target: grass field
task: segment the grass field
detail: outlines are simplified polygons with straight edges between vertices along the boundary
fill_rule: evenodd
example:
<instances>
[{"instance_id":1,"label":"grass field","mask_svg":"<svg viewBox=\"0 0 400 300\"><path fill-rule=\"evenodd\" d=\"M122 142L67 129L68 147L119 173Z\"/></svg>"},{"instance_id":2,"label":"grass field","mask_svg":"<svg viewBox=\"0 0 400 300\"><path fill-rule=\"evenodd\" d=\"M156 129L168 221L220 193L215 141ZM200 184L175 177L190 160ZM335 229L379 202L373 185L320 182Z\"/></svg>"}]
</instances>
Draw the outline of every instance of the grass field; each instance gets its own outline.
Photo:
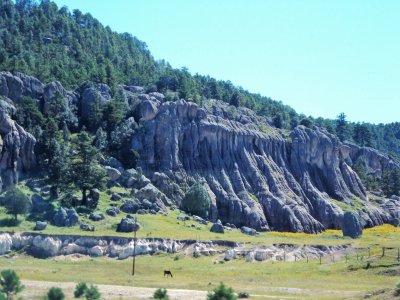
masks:
<instances>
[{"instance_id":1,"label":"grass field","mask_svg":"<svg viewBox=\"0 0 400 300\"><path fill-rule=\"evenodd\" d=\"M349 296L359 298L369 291L385 288L393 288L398 281L398 277L378 275L380 271L395 267L396 261L388 257L381 258L377 255L370 257L371 265L370 269L365 269L367 260L361 261L351 258L347 263L343 260L333 263L325 260L320 266L319 261L277 262L248 263L241 259L228 262L220 263L221 257L216 256L195 258L181 255L177 260L175 255L160 254L153 256L139 256L136 260L136 277L131 276L132 263L130 259L126 260L118 260L106 258L89 258L73 259L69 258L37 259L23 255L11 258L0 257L0 269L10 268L14 270L24 279L46 281L71 282L85 281L98 284L175 288L201 290L209 290L222 281L237 291L246 291L254 295L266 295L289 296L310 299L341 299ZM169 269L175 274L173 278L164 278L162 273L163 269Z\"/></svg>"},{"instance_id":2,"label":"grass field","mask_svg":"<svg viewBox=\"0 0 400 300\"><path fill-rule=\"evenodd\" d=\"M400 229L389 225L384 225L364 230L362 237L354 240L343 236L340 230L328 230L320 234L313 234L278 232L263 232L256 236L243 235L239 230L226 231L224 235L209 232L211 225L201 225L192 221L178 221L179 210L170 210L167 215L137 215L138 221L142 224L142 228L138 233L138 237L153 237L179 239L218 240L227 240L248 243L248 245L282 243L305 245L329 245L350 244L357 248L371 247L371 257L358 261L353 255L346 263L343 257L332 263L327 257L321 264L317 261L277 262L248 263L241 259L223 263L221 256L195 258L182 255L163 254L137 257L136 263L136 277L131 277L131 260L119 260L107 258L88 258L61 257L43 260L19 254L0 257L0 269L10 268L14 270L25 280L68 282L86 281L97 284L104 284L176 289L211 290L221 281L232 287L238 292L246 291L258 299L272 297L294 299L338 299L361 298L369 291L393 287L400 281L398 277L380 275L380 271L399 269L399 263L396 259L397 250L392 248L386 257L381 258L381 247L400 247ZM116 233L117 222L126 214L122 213L115 217L106 216L105 220L93 222L88 219L88 213L79 209L81 221L97 226L95 232L80 231L79 226L62 228L49 225L42 233L51 234L72 234L94 236L113 236L132 237L131 233ZM6 215L4 208L0 207L0 227L2 231L33 232L35 221L43 216L19 216L20 223L16 226L11 225L10 216ZM99 204L98 211L103 213L113 202L108 194L102 191ZM162 273L163 269L171 269L175 278L163 278ZM114 188L116 192L125 192L124 188ZM365 267L370 261L370 269ZM26 189L25 193L33 193ZM131 299L136 299L133 294Z\"/></svg>"},{"instance_id":3,"label":"grass field","mask_svg":"<svg viewBox=\"0 0 400 300\"><path fill-rule=\"evenodd\" d=\"M322 233L318 234L290 233L286 232L263 232L256 236L250 236L243 234L238 230L226 231L225 234L217 234L209 231L211 224L207 226L191 221L178 221L177 217L180 213L176 210L174 211L169 211L167 216L159 214L155 215L138 215L137 218L143 227L138 233L138 237L154 237L178 239L221 240L229 240L239 242L258 243L262 244L281 243L306 244L332 245L345 244L351 243L355 247L375 247L379 246L394 247L399 246L400 234L400 229L389 225L384 225L364 230L363 236L359 239L354 240L343 236L341 230L328 230ZM115 217L106 216L105 220L94 222L88 219L87 215L81 216L81 221L96 225L96 232L86 232L79 229L79 226L69 227L56 227L49 224L47 228L42 232L48 234L73 234L95 236L115 236L132 237L131 233L120 233L116 232L117 224L125 214L122 213ZM1 227L3 231L26 232L33 232L35 222L28 216L19 216L20 222L19 226L3 226L10 217L6 215L3 207L0 207L0 217Z\"/></svg>"}]
</instances>

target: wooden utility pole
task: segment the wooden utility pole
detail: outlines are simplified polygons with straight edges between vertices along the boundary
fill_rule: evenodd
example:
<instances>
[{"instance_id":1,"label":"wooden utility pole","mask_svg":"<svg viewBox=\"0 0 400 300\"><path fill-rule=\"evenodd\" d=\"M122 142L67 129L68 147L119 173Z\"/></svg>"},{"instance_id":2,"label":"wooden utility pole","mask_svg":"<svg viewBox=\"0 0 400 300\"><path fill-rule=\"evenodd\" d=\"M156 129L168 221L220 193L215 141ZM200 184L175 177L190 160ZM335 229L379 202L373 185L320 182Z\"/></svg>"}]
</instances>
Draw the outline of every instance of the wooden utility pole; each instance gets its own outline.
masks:
<instances>
[{"instance_id":1,"label":"wooden utility pole","mask_svg":"<svg viewBox=\"0 0 400 300\"><path fill-rule=\"evenodd\" d=\"M132 276L136 275L135 274L135 265L136 249L136 240L137 224L137 218L135 215L134 224L134 238L133 242L134 242L133 250L133 254L132 269Z\"/></svg>"}]
</instances>

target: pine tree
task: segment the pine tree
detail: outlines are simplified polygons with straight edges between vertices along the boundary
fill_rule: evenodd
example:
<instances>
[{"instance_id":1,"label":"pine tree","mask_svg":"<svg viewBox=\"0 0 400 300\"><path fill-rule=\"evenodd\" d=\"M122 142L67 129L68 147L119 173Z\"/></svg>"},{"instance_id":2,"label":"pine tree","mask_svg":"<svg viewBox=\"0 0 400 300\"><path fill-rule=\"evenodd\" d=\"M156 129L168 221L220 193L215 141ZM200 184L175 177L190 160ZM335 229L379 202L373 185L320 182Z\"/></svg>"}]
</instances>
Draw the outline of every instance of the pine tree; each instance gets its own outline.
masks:
<instances>
[{"instance_id":1,"label":"pine tree","mask_svg":"<svg viewBox=\"0 0 400 300\"><path fill-rule=\"evenodd\" d=\"M70 162L69 183L79 189L82 194L82 205L88 206L87 195L87 190L94 188L100 188L103 184L105 175L105 171L100 167L98 162L99 150L92 145L92 140L86 131L82 131L78 136L74 153Z\"/></svg>"},{"instance_id":2,"label":"pine tree","mask_svg":"<svg viewBox=\"0 0 400 300\"><path fill-rule=\"evenodd\" d=\"M337 118L336 121L336 132L339 139L343 142L348 139L349 135L349 132L348 123L346 119L346 115L344 113L340 113Z\"/></svg>"}]
</instances>

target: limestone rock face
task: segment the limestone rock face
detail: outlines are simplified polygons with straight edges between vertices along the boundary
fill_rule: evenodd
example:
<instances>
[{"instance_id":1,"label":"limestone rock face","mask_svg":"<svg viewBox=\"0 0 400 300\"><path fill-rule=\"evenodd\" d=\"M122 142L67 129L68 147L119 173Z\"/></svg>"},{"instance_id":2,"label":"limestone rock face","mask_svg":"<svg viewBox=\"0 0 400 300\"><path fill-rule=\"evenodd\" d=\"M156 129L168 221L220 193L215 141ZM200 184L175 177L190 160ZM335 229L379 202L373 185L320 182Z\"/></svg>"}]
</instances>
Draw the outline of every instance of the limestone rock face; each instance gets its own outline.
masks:
<instances>
[{"instance_id":1,"label":"limestone rock face","mask_svg":"<svg viewBox=\"0 0 400 300\"><path fill-rule=\"evenodd\" d=\"M1 235L0 233L0 255L6 254L7 253L11 250L12 244L12 239L10 235L6 233L2 233Z\"/></svg>"},{"instance_id":2,"label":"limestone rock face","mask_svg":"<svg viewBox=\"0 0 400 300\"><path fill-rule=\"evenodd\" d=\"M12 104L3 98L0 97L0 171L2 179L5 184L12 184L18 182L18 176L19 172L27 172L33 170L36 166L36 160L34 150L36 140L31 134L27 132L11 118L10 113L15 109Z\"/></svg>"},{"instance_id":3,"label":"limestone rock face","mask_svg":"<svg viewBox=\"0 0 400 300\"><path fill-rule=\"evenodd\" d=\"M94 84L85 88L84 89L81 95L81 101L80 105L81 111L81 117L85 120L86 120L91 110L91 108L93 104L97 99L98 101L101 106L111 99L110 92L111 92L109 87L105 84Z\"/></svg>"},{"instance_id":4,"label":"limestone rock face","mask_svg":"<svg viewBox=\"0 0 400 300\"><path fill-rule=\"evenodd\" d=\"M350 151L349 155L353 164L359 160L363 162L366 167L367 174L372 176L375 178L380 178L385 170L391 170L396 168L400 168L400 162L396 161L389 156L375 149L368 147L360 147L356 145L350 144L345 144L349 147Z\"/></svg>"},{"instance_id":5,"label":"limestone rock face","mask_svg":"<svg viewBox=\"0 0 400 300\"><path fill-rule=\"evenodd\" d=\"M141 154L140 166L146 174L154 174L154 182L161 191L168 195L175 193L177 199L182 195L174 192L172 184L166 184L173 181L179 186L190 185L199 177L203 178L215 200L215 212L211 215L214 220L219 219L224 223L234 224L238 227L246 226L259 230L275 230L316 233L328 228L341 228L343 212L332 199L338 200L348 204L356 198L367 202L366 192L358 176L347 163L350 158L351 148L326 131L316 127L312 129L301 126L295 128L288 139L284 134L273 128L249 110L242 109L235 112L232 108L222 104L205 105L201 108L195 104L183 100L160 103L150 98L142 100L153 102L142 105L147 109L140 109L140 125L132 139L132 148ZM379 218L369 218L374 225L380 224ZM371 213L380 216L382 211Z\"/></svg>"},{"instance_id":6,"label":"limestone rock face","mask_svg":"<svg viewBox=\"0 0 400 300\"><path fill-rule=\"evenodd\" d=\"M44 85L37 79L31 76L16 72L14 75L9 72L0 72L0 95L8 98L18 104L22 102L24 95L32 98L39 102L42 97L44 90Z\"/></svg>"},{"instance_id":7,"label":"limestone rock face","mask_svg":"<svg viewBox=\"0 0 400 300\"><path fill-rule=\"evenodd\" d=\"M73 126L77 126L78 124L77 114L78 106L78 95L72 92L66 91L59 81L49 83L44 87L43 100L44 98L43 108L43 112L47 113L53 109L53 107L58 106L58 114L62 114L65 118L68 125Z\"/></svg>"}]
</instances>

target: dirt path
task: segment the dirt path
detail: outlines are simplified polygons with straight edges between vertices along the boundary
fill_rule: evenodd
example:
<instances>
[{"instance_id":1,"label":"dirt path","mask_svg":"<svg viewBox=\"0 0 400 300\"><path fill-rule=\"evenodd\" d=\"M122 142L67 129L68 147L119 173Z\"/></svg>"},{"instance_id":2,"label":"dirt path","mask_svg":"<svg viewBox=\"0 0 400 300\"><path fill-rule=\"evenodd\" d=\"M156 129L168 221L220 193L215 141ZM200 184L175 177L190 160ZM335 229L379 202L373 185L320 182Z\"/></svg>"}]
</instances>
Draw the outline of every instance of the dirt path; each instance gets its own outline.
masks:
<instances>
[{"instance_id":1,"label":"dirt path","mask_svg":"<svg viewBox=\"0 0 400 300\"><path fill-rule=\"evenodd\" d=\"M105 285L99 284L97 286L102 295L102 299L113 300L119 299L128 300L151 299L155 290L154 288L138 287L127 286ZM51 287L58 287L62 289L68 298L73 298L73 292L77 283L71 282L57 282L43 281L21 280L25 287L25 288L22 294L26 299L41 299ZM303 289L282 287L267 287L266 290L273 292L280 292L288 295L287 296L265 295L250 295L257 299L299 299L300 294L307 295L317 295L322 293L325 294L336 295L340 298L345 298L355 296L358 292L348 291L335 291L329 290L319 291L307 289ZM207 291L177 289L172 289L168 288L168 294L171 300L205 300L207 295Z\"/></svg>"}]
</instances>

